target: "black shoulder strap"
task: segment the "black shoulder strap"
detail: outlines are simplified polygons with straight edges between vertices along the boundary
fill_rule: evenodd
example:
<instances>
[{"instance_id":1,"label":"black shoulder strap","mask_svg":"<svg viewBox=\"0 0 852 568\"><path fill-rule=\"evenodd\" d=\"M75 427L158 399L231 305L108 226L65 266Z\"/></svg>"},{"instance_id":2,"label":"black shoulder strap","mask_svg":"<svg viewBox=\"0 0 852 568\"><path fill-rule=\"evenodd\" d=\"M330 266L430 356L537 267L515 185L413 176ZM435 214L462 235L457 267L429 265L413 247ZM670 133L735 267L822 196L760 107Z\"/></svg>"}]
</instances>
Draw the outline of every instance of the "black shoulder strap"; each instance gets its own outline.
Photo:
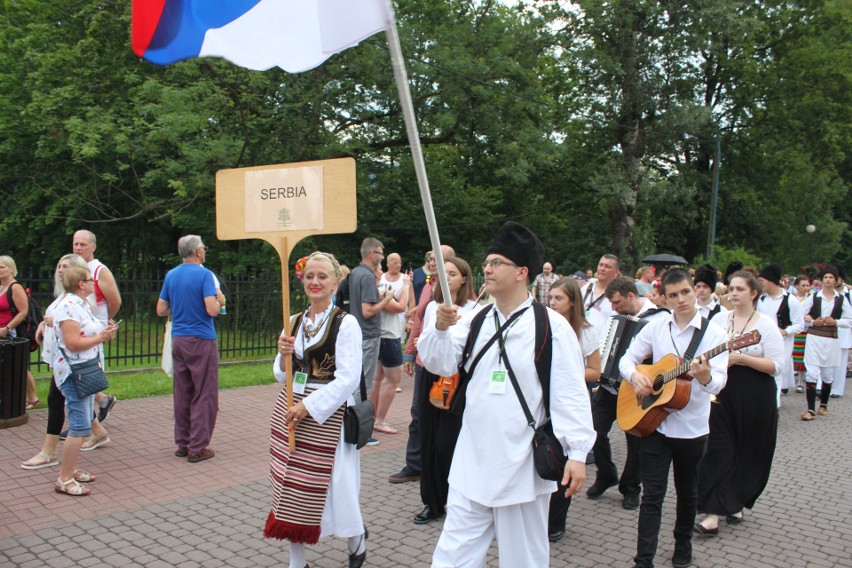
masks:
<instances>
[{"instance_id":1,"label":"black shoulder strap","mask_svg":"<svg viewBox=\"0 0 852 568\"><path fill-rule=\"evenodd\" d=\"M8 288L6 293L7 295L7 301L9 305L12 317L13 319L17 315L18 311L16 308L13 297L12 286L17 282L13 282Z\"/></svg>"},{"instance_id":2,"label":"black shoulder strap","mask_svg":"<svg viewBox=\"0 0 852 568\"><path fill-rule=\"evenodd\" d=\"M661 307L655 307L657 308L650 309L644 312L637 317L640 319L645 319L655 314L662 312L671 313L667 308Z\"/></svg>"},{"instance_id":3,"label":"black shoulder strap","mask_svg":"<svg viewBox=\"0 0 852 568\"><path fill-rule=\"evenodd\" d=\"M691 341L684 354L683 361L691 361L694 357L700 343L709 325L709 319L703 317L700 329L694 331Z\"/></svg>"},{"instance_id":4,"label":"black shoulder strap","mask_svg":"<svg viewBox=\"0 0 852 568\"><path fill-rule=\"evenodd\" d=\"M550 386L550 379L552 359L552 335L549 317L547 313L546 307L534 302L533 307L535 319L535 364L538 376L542 386L543 398L546 414L549 418Z\"/></svg>"}]
</instances>

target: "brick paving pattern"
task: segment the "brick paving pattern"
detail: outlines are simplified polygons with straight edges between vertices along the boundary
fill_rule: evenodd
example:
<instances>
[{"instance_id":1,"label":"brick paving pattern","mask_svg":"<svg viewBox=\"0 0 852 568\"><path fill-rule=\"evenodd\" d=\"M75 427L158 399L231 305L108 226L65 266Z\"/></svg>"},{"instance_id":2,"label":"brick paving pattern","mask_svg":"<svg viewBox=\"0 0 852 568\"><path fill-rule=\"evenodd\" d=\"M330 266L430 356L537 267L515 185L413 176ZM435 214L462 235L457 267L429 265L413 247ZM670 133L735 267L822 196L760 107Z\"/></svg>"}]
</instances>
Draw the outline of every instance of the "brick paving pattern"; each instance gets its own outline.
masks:
<instances>
[{"instance_id":1,"label":"brick paving pattern","mask_svg":"<svg viewBox=\"0 0 852 568\"><path fill-rule=\"evenodd\" d=\"M287 544L260 536L270 503L267 476L268 420L279 385L268 385L221 391L219 420L210 446L218 452L214 459L193 465L174 457L170 396L119 402L106 425L113 442L92 452L81 453L77 465L98 475L90 497L76 498L55 494L51 488L59 468L23 471L18 464L36 453L43 439L47 410L32 411L29 424L0 432L3 462L0 466L0 567L80 567L90 566L164 568L287 566ZM804 394L783 397L777 449L769 487L740 527L721 526L719 538L694 541L694 567L852 567L852 412L849 399L831 400L830 415L805 424L797 418L804 408ZM405 378L388 419L401 430L399 435L378 434L382 444L362 450L362 509L370 534L366 566L387 567L428 566L441 528L441 521L420 528L411 521L420 508L418 483L390 484L386 477L403 466L412 381ZM570 508L567 535L551 549L551 566L610 567L632 566L638 511L623 511L617 490L612 489L596 502L579 495ZM337 567L347 565L346 540L333 538L308 548L307 559L312 567ZM672 552L673 486L670 481L656 565L669 566ZM617 431L612 437L617 464L623 460L624 440ZM594 480L595 468L589 465L587 486ZM494 545L487 566L497 566Z\"/></svg>"}]
</instances>

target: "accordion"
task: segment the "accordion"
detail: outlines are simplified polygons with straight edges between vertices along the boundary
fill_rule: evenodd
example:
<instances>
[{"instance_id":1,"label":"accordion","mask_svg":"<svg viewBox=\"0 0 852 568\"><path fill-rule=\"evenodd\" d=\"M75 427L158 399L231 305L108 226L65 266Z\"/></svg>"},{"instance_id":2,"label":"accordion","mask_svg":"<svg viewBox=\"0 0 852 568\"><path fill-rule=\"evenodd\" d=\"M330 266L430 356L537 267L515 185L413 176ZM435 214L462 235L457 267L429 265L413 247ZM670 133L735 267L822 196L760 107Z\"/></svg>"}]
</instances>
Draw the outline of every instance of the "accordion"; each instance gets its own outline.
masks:
<instances>
[{"instance_id":1,"label":"accordion","mask_svg":"<svg viewBox=\"0 0 852 568\"><path fill-rule=\"evenodd\" d=\"M648 320L635 317L617 314L610 317L605 335L602 342L601 351L602 370L600 380L602 384L609 385L617 388L621 381L621 376L619 370L619 362L628 349L634 337L638 334L639 330L647 324Z\"/></svg>"}]
</instances>

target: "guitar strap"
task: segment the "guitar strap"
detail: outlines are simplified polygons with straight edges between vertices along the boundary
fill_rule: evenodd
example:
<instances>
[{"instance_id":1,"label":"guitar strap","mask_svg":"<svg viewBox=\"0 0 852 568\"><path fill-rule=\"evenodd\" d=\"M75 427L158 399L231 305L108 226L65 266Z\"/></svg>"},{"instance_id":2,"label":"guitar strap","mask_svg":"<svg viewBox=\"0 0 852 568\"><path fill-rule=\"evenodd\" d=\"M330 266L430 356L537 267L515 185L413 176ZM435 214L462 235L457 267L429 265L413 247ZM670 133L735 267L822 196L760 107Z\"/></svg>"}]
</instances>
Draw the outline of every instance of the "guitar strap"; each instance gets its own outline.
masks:
<instances>
[{"instance_id":1,"label":"guitar strap","mask_svg":"<svg viewBox=\"0 0 852 568\"><path fill-rule=\"evenodd\" d=\"M700 329L694 331L691 341L684 354L683 361L692 361L700 343L709 325L709 319L703 317Z\"/></svg>"}]
</instances>

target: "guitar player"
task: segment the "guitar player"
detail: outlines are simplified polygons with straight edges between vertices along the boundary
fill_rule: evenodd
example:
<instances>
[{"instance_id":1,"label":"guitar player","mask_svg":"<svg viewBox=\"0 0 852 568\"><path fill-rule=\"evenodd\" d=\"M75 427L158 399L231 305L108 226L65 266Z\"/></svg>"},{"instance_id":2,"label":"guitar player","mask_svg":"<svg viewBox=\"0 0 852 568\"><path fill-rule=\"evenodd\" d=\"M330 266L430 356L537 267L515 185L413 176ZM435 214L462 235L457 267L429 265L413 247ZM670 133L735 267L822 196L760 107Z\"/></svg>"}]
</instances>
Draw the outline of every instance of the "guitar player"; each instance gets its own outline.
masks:
<instances>
[{"instance_id":1,"label":"guitar player","mask_svg":"<svg viewBox=\"0 0 852 568\"><path fill-rule=\"evenodd\" d=\"M635 567L652 568L657 546L664 498L666 493L669 468L673 465L677 500L674 530L675 548L671 563L677 568L690 567L692 560L692 529L697 511L698 467L708 438L711 395L718 394L726 384L728 356L725 352L710 360L698 355L693 359L688 373L692 378L689 402L680 410L669 414L652 434L639 440L640 474L643 490L639 519ZM683 358L693 340L693 334L701 333L703 319L696 309L693 282L686 270L675 268L666 272L660 284L672 314L656 318L639 331L619 365L621 375L631 382L638 397L652 393L652 379L637 372L636 367L649 357L655 362L672 353ZM693 353L701 354L726 341L726 334L720 326L707 322L703 335Z\"/></svg>"}]
</instances>

